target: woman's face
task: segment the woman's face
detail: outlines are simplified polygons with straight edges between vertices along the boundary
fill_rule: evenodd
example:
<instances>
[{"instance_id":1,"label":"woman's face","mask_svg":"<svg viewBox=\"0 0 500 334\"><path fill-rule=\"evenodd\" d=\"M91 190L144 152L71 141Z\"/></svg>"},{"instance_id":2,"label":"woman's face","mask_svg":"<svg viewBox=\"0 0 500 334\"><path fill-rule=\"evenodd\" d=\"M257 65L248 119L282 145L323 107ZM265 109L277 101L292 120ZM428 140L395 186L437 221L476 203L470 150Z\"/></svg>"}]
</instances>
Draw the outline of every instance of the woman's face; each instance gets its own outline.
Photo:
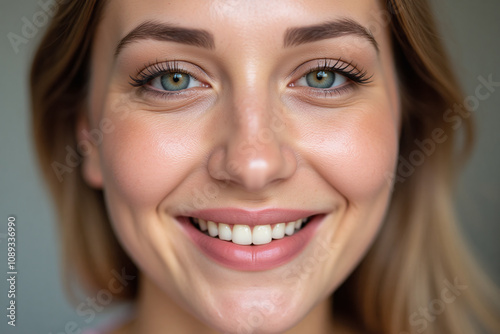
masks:
<instances>
[{"instance_id":1,"label":"woman's face","mask_svg":"<svg viewBox=\"0 0 500 334\"><path fill-rule=\"evenodd\" d=\"M108 130L84 163L84 176L91 185L104 189L109 215L118 238L142 272L141 291L162 291L147 298L170 300L211 327L226 333L250 327L264 333L279 333L295 325L316 306L326 299L358 264L381 226L391 193L390 176L397 161L400 109L386 14L376 0L342 1L336 0L224 1L111 0L105 9L93 45L88 133L106 123ZM299 229L288 223L306 220ZM80 140L91 135L79 130Z\"/></svg>"}]
</instances>

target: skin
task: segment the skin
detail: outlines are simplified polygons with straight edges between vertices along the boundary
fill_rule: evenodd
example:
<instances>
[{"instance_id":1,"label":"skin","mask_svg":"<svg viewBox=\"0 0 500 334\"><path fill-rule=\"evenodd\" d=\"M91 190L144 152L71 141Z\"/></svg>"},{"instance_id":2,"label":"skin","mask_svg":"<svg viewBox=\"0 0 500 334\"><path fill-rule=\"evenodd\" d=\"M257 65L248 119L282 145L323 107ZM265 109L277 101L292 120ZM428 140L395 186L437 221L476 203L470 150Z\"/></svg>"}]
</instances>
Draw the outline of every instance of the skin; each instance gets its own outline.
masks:
<instances>
[{"instance_id":1,"label":"skin","mask_svg":"<svg viewBox=\"0 0 500 334\"><path fill-rule=\"evenodd\" d=\"M137 316L133 322L120 329L120 333L159 333L166 328L175 333L313 333L353 332L331 316L329 297L355 268L373 241L381 225L390 199L391 185L387 177L394 169L397 160L400 114L397 84L388 30L372 14L382 11L377 1L312 1L216 1L111 0L105 9L93 46L88 118L82 117L78 127L79 140L86 140L84 129L89 131L106 119L113 127L85 159L83 174L90 186L104 189L107 207L117 237L141 271ZM203 207L236 207L250 209L277 207L319 210L327 215L311 242L299 256L286 265L266 271L246 272L228 269L210 260L196 249L174 217L183 213L178 209L190 204L207 188L214 190L204 197ZM152 63L177 60L183 68L194 73L203 86L187 89L184 93L166 99L131 86L129 78ZM128 44L115 59L115 48L121 38L146 19L210 31L216 38L213 50L172 42L145 40ZM299 85L299 80L322 59L350 61L371 76L371 83L358 85L346 80L347 88L331 95ZM283 48L283 36L287 28L306 26L346 17L370 28L379 46L379 51L361 37L351 35Z\"/></svg>"}]
</instances>

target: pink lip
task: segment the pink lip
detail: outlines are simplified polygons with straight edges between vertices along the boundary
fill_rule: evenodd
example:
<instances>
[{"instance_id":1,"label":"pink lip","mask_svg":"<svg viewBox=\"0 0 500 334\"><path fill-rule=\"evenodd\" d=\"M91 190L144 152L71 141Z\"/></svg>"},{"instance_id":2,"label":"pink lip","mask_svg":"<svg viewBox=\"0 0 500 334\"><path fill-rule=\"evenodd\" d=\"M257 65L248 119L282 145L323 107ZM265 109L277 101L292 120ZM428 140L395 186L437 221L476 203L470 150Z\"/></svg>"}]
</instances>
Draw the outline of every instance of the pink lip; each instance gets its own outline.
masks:
<instances>
[{"instance_id":1,"label":"pink lip","mask_svg":"<svg viewBox=\"0 0 500 334\"><path fill-rule=\"evenodd\" d=\"M307 225L291 236L286 236L282 239L272 241L268 244L256 246L255 245L243 246L211 237L201 232L192 224L187 216L177 217L195 245L207 256L219 264L232 269L242 271L260 271L273 269L289 262L299 255L312 239L317 228L325 216L324 214L316 214L315 212L299 210L277 210L249 211L238 209L212 209L193 212L191 216L221 223L255 225L271 224L292 221L314 215Z\"/></svg>"},{"instance_id":2,"label":"pink lip","mask_svg":"<svg viewBox=\"0 0 500 334\"><path fill-rule=\"evenodd\" d=\"M267 209L255 211L251 211L235 208L225 208L221 209L207 209L194 211L186 214L186 216L199 218L225 224L238 224L251 226L281 223L285 223L308 217L320 213L315 211L305 210L271 209Z\"/></svg>"}]
</instances>

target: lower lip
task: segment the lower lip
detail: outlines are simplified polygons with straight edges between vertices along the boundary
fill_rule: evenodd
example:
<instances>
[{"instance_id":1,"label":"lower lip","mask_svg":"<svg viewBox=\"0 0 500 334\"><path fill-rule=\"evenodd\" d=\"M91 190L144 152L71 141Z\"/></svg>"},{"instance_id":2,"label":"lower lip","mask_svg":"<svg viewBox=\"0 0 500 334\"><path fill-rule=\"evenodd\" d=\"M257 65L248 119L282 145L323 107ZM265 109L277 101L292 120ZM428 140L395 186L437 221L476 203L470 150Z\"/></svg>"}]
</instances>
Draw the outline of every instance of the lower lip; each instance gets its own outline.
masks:
<instances>
[{"instance_id":1,"label":"lower lip","mask_svg":"<svg viewBox=\"0 0 500 334\"><path fill-rule=\"evenodd\" d=\"M282 239L274 240L265 245L251 245L245 246L222 240L207 235L198 230L190 221L188 217L179 217L178 219L193 241L203 253L216 262L231 269L242 271L260 271L269 270L285 264L291 261L300 254L303 249L307 246L313 237L317 228L323 219L325 215L315 215L301 230L297 231L291 236L286 236Z\"/></svg>"}]
</instances>

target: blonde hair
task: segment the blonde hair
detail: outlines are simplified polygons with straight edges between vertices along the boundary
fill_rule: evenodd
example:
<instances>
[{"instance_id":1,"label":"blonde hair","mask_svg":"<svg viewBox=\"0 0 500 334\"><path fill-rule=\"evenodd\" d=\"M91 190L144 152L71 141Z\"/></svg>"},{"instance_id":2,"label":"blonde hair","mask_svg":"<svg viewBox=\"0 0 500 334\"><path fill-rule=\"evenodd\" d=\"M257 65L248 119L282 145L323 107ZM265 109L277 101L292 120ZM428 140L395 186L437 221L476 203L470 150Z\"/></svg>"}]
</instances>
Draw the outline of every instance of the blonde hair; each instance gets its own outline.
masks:
<instances>
[{"instance_id":1,"label":"blonde hair","mask_svg":"<svg viewBox=\"0 0 500 334\"><path fill-rule=\"evenodd\" d=\"M463 96L439 36L428 2L424 0L388 0L385 7L390 19L387 23L392 32L394 54L400 83L403 118L398 167L395 174L386 176L394 185L390 209L378 238L358 267L335 293L334 312L345 313L360 325L362 332L398 334L406 332L447 333L474 333L473 326L476 321L499 333L500 325L487 294L497 291L469 258L460 236L452 208L452 192L457 166L472 146L472 117L462 119L463 147L457 148L459 135L443 114L455 105L463 106ZM106 285L112 277L111 269L127 268L127 274L137 275L137 269L116 239L106 213L102 191L90 188L83 179L80 168L81 156L76 150L76 120L85 110L88 87L90 56L92 41L104 7L104 0L68 1L60 5L34 57L31 73L31 97L34 135L39 161L56 203L62 236L66 271L70 282L73 275L78 275L87 289L98 290ZM130 300L136 297L138 280L133 280L119 297ZM450 284L458 285L453 303L441 300L444 289L451 289ZM422 308L437 307L442 309L422 319L418 318Z\"/></svg>"}]
</instances>

